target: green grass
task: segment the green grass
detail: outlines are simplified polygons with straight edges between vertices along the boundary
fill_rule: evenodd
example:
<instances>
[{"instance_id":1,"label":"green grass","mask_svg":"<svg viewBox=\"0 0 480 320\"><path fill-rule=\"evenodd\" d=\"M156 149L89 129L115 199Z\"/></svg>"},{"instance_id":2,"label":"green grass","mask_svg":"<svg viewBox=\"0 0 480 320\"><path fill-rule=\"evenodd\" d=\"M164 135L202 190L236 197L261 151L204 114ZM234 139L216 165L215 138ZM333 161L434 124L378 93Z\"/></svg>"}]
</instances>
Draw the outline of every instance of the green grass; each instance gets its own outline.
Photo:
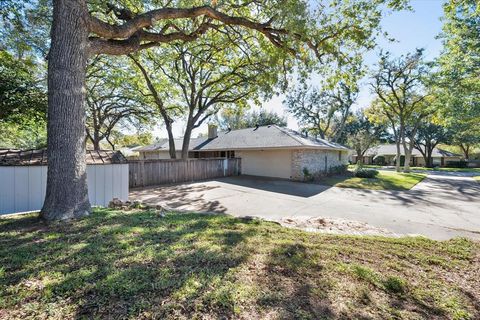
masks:
<instances>
[{"instance_id":1,"label":"green grass","mask_svg":"<svg viewBox=\"0 0 480 320\"><path fill-rule=\"evenodd\" d=\"M478 173L480 176L480 168L456 168L438 167L434 168L418 167L413 167L410 169L414 170L429 171L434 171L453 172L467 172Z\"/></svg>"},{"instance_id":2,"label":"green grass","mask_svg":"<svg viewBox=\"0 0 480 320\"><path fill-rule=\"evenodd\" d=\"M411 170L424 171L433 171L454 172L467 172L478 173L480 176L480 168L454 168L438 167L434 168L418 167L411 167ZM380 169L385 168L385 166L375 165L362 165L362 167L367 168ZM353 170L356 168L356 165L350 165L349 164L348 169Z\"/></svg>"},{"instance_id":3,"label":"green grass","mask_svg":"<svg viewBox=\"0 0 480 320\"><path fill-rule=\"evenodd\" d=\"M478 319L479 286L480 244L464 239L437 242L423 238L399 238L344 236L310 233L282 227L273 223L233 218L228 216L170 213L163 217L152 211L133 211L123 212L97 208L92 215L79 221L46 225L33 215L15 216L0 219L0 319L102 319L106 318L117 319L228 319L232 318L251 319L324 319L337 318L414 319Z\"/></svg>"},{"instance_id":4,"label":"green grass","mask_svg":"<svg viewBox=\"0 0 480 320\"><path fill-rule=\"evenodd\" d=\"M363 164L362 167L365 168L379 169L383 168L383 166L377 165L369 165ZM354 170L357 166L356 164L350 164L352 165L348 165L348 169L350 170Z\"/></svg>"},{"instance_id":5,"label":"green grass","mask_svg":"<svg viewBox=\"0 0 480 320\"><path fill-rule=\"evenodd\" d=\"M363 178L339 176L329 177L323 178L319 183L332 186L346 188L353 188L377 190L409 190L418 183L423 180L426 176L425 174L415 173L399 173L392 171L379 171L378 175L374 178Z\"/></svg>"}]
</instances>

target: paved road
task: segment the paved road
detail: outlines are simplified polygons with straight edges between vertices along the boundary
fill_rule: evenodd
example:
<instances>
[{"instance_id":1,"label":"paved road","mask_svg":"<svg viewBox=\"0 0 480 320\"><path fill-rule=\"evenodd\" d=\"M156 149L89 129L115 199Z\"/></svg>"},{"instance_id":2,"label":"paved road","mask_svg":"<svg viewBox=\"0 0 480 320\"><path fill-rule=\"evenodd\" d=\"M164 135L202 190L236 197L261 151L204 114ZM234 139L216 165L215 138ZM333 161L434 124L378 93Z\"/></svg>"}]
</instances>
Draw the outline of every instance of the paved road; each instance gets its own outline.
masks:
<instances>
[{"instance_id":1,"label":"paved road","mask_svg":"<svg viewBox=\"0 0 480 320\"><path fill-rule=\"evenodd\" d=\"M133 190L130 195L130 199L165 205L184 210L225 212L236 216L257 216L268 219L277 220L287 217L318 217L339 218L363 222L378 228L383 228L400 235L408 234L412 235L419 234L435 239L441 240L459 236L480 240L480 183L476 182L470 177L450 173L440 174L436 173L429 176L409 191L380 191L340 188L255 177L244 176L223 178L211 181Z\"/></svg>"}]
</instances>

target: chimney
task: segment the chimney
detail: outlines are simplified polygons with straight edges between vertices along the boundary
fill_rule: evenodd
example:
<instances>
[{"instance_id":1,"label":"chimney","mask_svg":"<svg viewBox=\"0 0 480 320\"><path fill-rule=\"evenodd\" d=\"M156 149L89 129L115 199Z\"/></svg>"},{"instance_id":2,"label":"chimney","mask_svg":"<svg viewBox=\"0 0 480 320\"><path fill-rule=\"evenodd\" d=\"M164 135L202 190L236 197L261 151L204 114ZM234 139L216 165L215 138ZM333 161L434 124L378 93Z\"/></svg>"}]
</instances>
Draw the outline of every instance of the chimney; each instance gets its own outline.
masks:
<instances>
[{"instance_id":1,"label":"chimney","mask_svg":"<svg viewBox=\"0 0 480 320\"><path fill-rule=\"evenodd\" d=\"M217 137L217 126L212 124L209 124L208 127L208 139L213 139Z\"/></svg>"}]
</instances>

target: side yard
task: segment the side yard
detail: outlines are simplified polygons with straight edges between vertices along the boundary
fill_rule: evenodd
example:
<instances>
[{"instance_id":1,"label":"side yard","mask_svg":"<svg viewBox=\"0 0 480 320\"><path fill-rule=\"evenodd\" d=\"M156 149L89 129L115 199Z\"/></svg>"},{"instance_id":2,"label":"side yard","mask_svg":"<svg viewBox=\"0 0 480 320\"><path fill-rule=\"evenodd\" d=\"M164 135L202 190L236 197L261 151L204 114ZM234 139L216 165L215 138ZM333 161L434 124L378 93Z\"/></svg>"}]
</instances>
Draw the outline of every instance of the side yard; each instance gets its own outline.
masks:
<instances>
[{"instance_id":1,"label":"side yard","mask_svg":"<svg viewBox=\"0 0 480 320\"><path fill-rule=\"evenodd\" d=\"M411 170L420 171L428 171L449 172L463 172L478 173L479 176L480 174L480 168L459 168L437 167L433 168L419 167L411 167ZM386 168L386 167L378 165L361 165L365 168L379 169ZM352 170L355 169L356 165L349 165L348 168Z\"/></svg>"},{"instance_id":2,"label":"side yard","mask_svg":"<svg viewBox=\"0 0 480 320\"><path fill-rule=\"evenodd\" d=\"M46 226L31 215L0 217L0 318L9 319L42 318L61 319L84 318L160 318L165 319L216 318L242 318L247 319L288 318L314 319L325 318L396 318L479 319L480 244L464 239L439 242L422 238L394 238L341 236L311 233L285 228L273 223L247 219L237 219L229 216L169 213L165 214L157 211L120 211L97 209L90 217L77 221Z\"/></svg>"},{"instance_id":3,"label":"side yard","mask_svg":"<svg viewBox=\"0 0 480 320\"><path fill-rule=\"evenodd\" d=\"M354 188L376 190L409 190L424 179L427 175L418 173L399 173L392 171L379 171L378 175L373 178L364 178L352 177L336 176L324 178L319 182L322 184L338 187L347 188Z\"/></svg>"}]
</instances>

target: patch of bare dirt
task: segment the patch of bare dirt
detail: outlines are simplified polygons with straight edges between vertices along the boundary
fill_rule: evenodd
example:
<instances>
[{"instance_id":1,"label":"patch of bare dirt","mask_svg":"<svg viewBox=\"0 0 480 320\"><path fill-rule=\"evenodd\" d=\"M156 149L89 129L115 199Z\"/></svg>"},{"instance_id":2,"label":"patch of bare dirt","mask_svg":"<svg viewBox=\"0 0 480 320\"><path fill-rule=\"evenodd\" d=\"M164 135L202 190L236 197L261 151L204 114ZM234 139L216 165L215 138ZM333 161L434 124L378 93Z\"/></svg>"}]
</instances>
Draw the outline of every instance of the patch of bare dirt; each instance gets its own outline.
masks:
<instances>
[{"instance_id":1,"label":"patch of bare dirt","mask_svg":"<svg viewBox=\"0 0 480 320\"><path fill-rule=\"evenodd\" d=\"M396 234L386 229L373 226L363 222L342 219L338 219L319 217L312 218L312 217L300 217L289 217L283 218L278 221L282 226L300 229L307 231L338 234L359 235L370 235L381 236L398 237L403 235Z\"/></svg>"}]
</instances>

